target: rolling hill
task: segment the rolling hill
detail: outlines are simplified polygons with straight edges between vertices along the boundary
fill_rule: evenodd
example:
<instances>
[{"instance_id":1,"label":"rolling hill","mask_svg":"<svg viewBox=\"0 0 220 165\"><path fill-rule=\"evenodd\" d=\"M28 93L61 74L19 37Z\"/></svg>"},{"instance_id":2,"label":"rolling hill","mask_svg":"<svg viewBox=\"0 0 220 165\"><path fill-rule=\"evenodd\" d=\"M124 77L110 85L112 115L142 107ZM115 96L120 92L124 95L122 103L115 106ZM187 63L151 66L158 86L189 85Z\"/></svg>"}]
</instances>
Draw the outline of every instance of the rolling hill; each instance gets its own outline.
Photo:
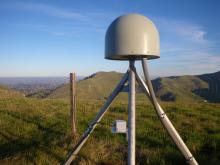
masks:
<instances>
[{"instance_id":1,"label":"rolling hill","mask_svg":"<svg viewBox=\"0 0 220 165\"><path fill-rule=\"evenodd\" d=\"M114 72L98 72L77 82L77 96L78 98L89 99L103 99L109 95L109 94L114 88L120 80L123 74L122 73ZM69 84L65 84L65 85L60 86L54 90L49 94L47 98L54 98L69 99Z\"/></svg>"},{"instance_id":2,"label":"rolling hill","mask_svg":"<svg viewBox=\"0 0 220 165\"><path fill-rule=\"evenodd\" d=\"M191 76L175 76L163 78L158 78L152 81L157 97L164 101L171 101L182 100L186 101L193 100L202 100L212 102L220 102L220 70L219 72L207 74Z\"/></svg>"},{"instance_id":3,"label":"rolling hill","mask_svg":"<svg viewBox=\"0 0 220 165\"><path fill-rule=\"evenodd\" d=\"M19 97L23 97L26 96L22 93L15 90L8 88L10 87L0 85L0 99L15 98Z\"/></svg>"},{"instance_id":4,"label":"rolling hill","mask_svg":"<svg viewBox=\"0 0 220 165\"><path fill-rule=\"evenodd\" d=\"M177 101L182 100L186 101L195 100L201 100L201 97L192 91L198 90L202 88L206 89L207 87L208 89L208 83L207 83L195 76L180 76L178 77L174 77L158 78L152 81L156 94L157 97L164 101Z\"/></svg>"},{"instance_id":5,"label":"rolling hill","mask_svg":"<svg viewBox=\"0 0 220 165\"><path fill-rule=\"evenodd\" d=\"M207 100L211 101L212 102L220 102L220 70L219 72L208 74L199 75L198 77L210 85L209 86L208 88L201 88L194 91L196 93Z\"/></svg>"},{"instance_id":6,"label":"rolling hill","mask_svg":"<svg viewBox=\"0 0 220 165\"><path fill-rule=\"evenodd\" d=\"M220 72L215 73L199 75L191 76L193 75L162 77L152 80L152 81L156 95L160 100L165 101L201 101L220 102L220 94L219 90L220 82ZM77 97L80 99L105 99L110 93L114 88L119 81L123 74L116 72L98 72L84 79L77 82ZM69 83L64 85L60 86L54 90L52 90L50 94L48 94L47 98L60 99L69 99ZM140 91L140 87L137 87L138 91ZM140 93L136 96L140 97Z\"/></svg>"}]
</instances>

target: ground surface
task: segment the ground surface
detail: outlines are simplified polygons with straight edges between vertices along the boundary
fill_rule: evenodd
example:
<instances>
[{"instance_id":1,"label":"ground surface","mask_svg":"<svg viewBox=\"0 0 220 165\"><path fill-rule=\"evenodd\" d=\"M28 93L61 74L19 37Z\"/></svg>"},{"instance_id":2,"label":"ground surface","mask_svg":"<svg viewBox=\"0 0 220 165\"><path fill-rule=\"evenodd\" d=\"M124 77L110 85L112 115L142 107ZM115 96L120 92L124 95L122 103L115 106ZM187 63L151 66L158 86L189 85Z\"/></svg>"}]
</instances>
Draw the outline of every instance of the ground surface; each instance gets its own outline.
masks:
<instances>
[{"instance_id":1,"label":"ground surface","mask_svg":"<svg viewBox=\"0 0 220 165\"><path fill-rule=\"evenodd\" d=\"M0 98L0 164L58 164L64 161L68 152L71 148L74 142L70 137L69 112L69 103L61 100L47 100L20 98ZM218 165L220 162L220 104L199 103L163 103L162 105L168 116L200 164ZM136 140L136 154L137 164L185 164L184 158L179 152L161 125L151 105L147 102L139 101L137 104L136 115L137 119ZM111 125L115 119L127 119L127 102L118 101L113 104L104 118L80 152L74 163L82 165L92 164L119 165L126 164L127 154L127 144L125 135L118 134L116 135L111 133ZM77 139L81 135L103 103L103 101L85 101L77 101L77 128L78 134Z\"/></svg>"}]
</instances>

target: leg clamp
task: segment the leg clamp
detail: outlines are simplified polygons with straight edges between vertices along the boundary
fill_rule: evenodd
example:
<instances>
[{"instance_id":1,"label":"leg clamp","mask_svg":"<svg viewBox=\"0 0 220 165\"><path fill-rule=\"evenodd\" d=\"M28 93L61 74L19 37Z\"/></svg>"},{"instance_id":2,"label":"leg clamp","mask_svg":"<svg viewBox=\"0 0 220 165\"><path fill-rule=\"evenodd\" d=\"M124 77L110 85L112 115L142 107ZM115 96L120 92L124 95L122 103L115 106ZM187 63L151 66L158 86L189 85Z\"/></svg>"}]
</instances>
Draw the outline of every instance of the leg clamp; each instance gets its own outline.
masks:
<instances>
[{"instance_id":1,"label":"leg clamp","mask_svg":"<svg viewBox=\"0 0 220 165\"><path fill-rule=\"evenodd\" d=\"M187 159L187 163L188 163L194 159L194 157L192 156Z\"/></svg>"},{"instance_id":2,"label":"leg clamp","mask_svg":"<svg viewBox=\"0 0 220 165\"><path fill-rule=\"evenodd\" d=\"M164 118L166 114L165 113L161 113L163 114L160 114L160 118L163 119Z\"/></svg>"}]
</instances>

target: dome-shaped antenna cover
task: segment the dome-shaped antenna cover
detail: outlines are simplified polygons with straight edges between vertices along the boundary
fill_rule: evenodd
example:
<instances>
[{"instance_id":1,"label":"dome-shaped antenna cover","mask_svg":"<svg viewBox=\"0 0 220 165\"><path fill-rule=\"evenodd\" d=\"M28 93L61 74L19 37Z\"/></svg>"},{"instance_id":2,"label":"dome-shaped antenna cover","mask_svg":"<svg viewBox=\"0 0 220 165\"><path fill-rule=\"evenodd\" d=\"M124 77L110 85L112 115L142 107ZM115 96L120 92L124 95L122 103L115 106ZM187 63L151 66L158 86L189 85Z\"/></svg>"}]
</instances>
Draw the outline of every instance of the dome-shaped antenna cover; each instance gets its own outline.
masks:
<instances>
[{"instance_id":1,"label":"dome-shaped antenna cover","mask_svg":"<svg viewBox=\"0 0 220 165\"><path fill-rule=\"evenodd\" d=\"M159 35L157 30L155 26L151 20L144 16L137 14L130 14L122 16L121 16L112 22L108 29L106 33L105 40L105 59L118 60L143 59L144 58L152 59L159 58L160 56L160 50Z\"/></svg>"}]
</instances>

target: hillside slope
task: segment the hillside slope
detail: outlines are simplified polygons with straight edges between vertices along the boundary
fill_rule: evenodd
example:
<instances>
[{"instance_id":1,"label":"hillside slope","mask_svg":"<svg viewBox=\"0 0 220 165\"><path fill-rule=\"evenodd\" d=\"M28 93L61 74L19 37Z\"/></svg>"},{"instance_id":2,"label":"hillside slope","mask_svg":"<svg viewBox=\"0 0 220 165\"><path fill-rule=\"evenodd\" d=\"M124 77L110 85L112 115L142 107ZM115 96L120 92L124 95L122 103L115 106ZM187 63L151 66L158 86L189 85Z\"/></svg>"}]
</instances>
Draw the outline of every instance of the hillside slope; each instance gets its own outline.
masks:
<instances>
[{"instance_id":1,"label":"hillside slope","mask_svg":"<svg viewBox=\"0 0 220 165\"><path fill-rule=\"evenodd\" d=\"M216 72L216 73L200 75L190 76L179 76L165 77L159 78L152 80L152 82L156 95L160 100L165 101L202 101L206 100L212 102L220 102L220 93L219 89L220 83L220 72ZM115 72L99 72L88 77L83 80L77 82L77 97L80 99L105 99L109 95L116 85L120 80L123 74ZM52 98L69 99L69 84L66 84L59 87L54 90L49 94L47 98ZM138 99L144 96L143 95L137 94ZM140 91L140 87L137 87L137 91Z\"/></svg>"},{"instance_id":2,"label":"hillside slope","mask_svg":"<svg viewBox=\"0 0 220 165\"><path fill-rule=\"evenodd\" d=\"M180 76L178 77L174 77L158 78L152 81L156 94L157 97L164 101L184 101L197 100L201 100L201 97L200 97L193 92L194 91L203 88L208 88L208 84L204 81L195 76Z\"/></svg>"},{"instance_id":3,"label":"hillside slope","mask_svg":"<svg viewBox=\"0 0 220 165\"><path fill-rule=\"evenodd\" d=\"M0 85L0 99L12 98L23 97L24 97L24 94L15 90L11 89L8 87Z\"/></svg>"},{"instance_id":4,"label":"hillside slope","mask_svg":"<svg viewBox=\"0 0 220 165\"><path fill-rule=\"evenodd\" d=\"M220 102L220 71L214 73L206 74L191 76L180 76L160 78L153 80L153 83L156 94L161 100L168 101L172 101L181 100L185 101L194 100L205 100L211 102Z\"/></svg>"},{"instance_id":5,"label":"hillside slope","mask_svg":"<svg viewBox=\"0 0 220 165\"><path fill-rule=\"evenodd\" d=\"M212 102L220 102L220 70L219 72L213 73L208 74L198 75L198 77L207 83L208 83L208 88L201 88L194 91L196 93L207 100L211 101Z\"/></svg>"},{"instance_id":6,"label":"hillside slope","mask_svg":"<svg viewBox=\"0 0 220 165\"><path fill-rule=\"evenodd\" d=\"M123 75L122 73L114 72L98 72L84 79L77 82L77 96L78 98L87 99L103 99L109 95L109 94L115 87L122 77ZM47 98L56 98L69 99L69 84L65 84L57 88L50 93Z\"/></svg>"}]
</instances>

